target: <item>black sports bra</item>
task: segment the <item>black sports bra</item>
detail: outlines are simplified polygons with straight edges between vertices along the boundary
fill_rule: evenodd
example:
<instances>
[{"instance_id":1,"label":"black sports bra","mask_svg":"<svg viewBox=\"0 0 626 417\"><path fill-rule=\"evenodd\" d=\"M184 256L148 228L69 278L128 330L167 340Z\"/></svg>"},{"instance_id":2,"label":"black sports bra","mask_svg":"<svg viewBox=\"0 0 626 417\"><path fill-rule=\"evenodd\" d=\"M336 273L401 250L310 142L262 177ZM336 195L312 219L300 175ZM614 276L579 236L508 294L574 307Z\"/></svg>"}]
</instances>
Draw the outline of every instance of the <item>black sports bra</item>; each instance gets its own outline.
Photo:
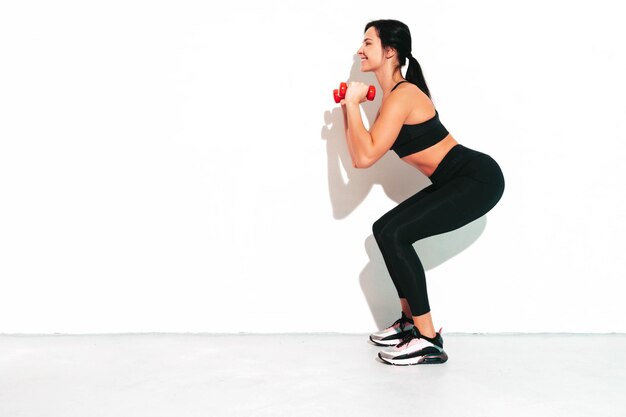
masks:
<instances>
[{"instance_id":1,"label":"black sports bra","mask_svg":"<svg viewBox=\"0 0 626 417\"><path fill-rule=\"evenodd\" d=\"M390 149L396 152L400 158L423 150L443 140L449 133L440 121L438 112L435 108L436 113L432 118L424 122L417 124L403 124L398 136ZM391 92L400 84L407 80L398 82L392 89Z\"/></svg>"}]
</instances>

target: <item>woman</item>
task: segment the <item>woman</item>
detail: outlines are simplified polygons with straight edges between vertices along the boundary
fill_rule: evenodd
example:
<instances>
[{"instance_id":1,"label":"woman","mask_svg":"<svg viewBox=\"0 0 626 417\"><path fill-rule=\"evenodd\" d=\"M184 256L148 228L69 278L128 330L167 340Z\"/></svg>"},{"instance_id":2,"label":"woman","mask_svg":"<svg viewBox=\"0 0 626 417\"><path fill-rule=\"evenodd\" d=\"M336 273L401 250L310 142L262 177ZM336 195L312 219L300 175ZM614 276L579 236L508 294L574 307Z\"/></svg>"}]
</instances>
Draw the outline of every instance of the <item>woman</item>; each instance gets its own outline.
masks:
<instances>
[{"instance_id":1,"label":"woman","mask_svg":"<svg viewBox=\"0 0 626 417\"><path fill-rule=\"evenodd\" d=\"M376 20L366 24L363 43L358 52L361 59L361 72L374 72L382 91L382 100L379 112L369 132L365 128L361 118L359 105L366 100L368 85L352 81L341 104L344 114L347 143L354 167L367 169L391 149L404 161L428 176L432 183L385 214L373 224L373 232L400 299L402 315L393 325L371 335L370 339L374 344L391 347L378 353L379 358L386 363L397 365L409 365L425 363L443 363L448 359L440 332L435 332L429 306L424 269L412 245L417 240L454 230L475 220L490 211L502 197L505 183L501 168L489 155L466 147L458 143L442 124L433 103L419 64L411 54L411 37L409 28L398 20ZM400 72L408 57L409 63L405 79Z\"/></svg>"}]
</instances>

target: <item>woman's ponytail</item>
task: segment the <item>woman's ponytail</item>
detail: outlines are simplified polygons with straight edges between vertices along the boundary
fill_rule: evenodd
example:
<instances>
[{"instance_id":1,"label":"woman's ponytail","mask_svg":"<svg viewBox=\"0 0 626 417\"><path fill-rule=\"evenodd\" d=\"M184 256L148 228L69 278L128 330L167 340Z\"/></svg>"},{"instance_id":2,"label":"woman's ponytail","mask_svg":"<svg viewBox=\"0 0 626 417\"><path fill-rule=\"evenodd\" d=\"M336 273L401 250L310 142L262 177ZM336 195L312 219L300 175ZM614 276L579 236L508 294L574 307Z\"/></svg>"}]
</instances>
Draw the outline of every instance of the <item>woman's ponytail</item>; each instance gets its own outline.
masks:
<instances>
[{"instance_id":1,"label":"woman's ponytail","mask_svg":"<svg viewBox=\"0 0 626 417\"><path fill-rule=\"evenodd\" d=\"M405 78L409 81L417 85L430 99L431 96L428 88L420 65L418 61L409 53L408 57L409 63L406 74Z\"/></svg>"}]
</instances>

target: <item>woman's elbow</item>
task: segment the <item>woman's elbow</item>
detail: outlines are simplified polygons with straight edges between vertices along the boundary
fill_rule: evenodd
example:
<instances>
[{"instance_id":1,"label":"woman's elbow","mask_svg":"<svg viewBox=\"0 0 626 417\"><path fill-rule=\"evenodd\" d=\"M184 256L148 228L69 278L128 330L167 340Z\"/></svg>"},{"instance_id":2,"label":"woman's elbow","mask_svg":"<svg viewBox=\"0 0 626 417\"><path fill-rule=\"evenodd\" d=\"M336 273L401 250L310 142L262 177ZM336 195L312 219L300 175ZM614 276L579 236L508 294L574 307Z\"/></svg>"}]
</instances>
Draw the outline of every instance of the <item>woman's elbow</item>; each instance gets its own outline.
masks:
<instances>
[{"instance_id":1,"label":"woman's elbow","mask_svg":"<svg viewBox=\"0 0 626 417\"><path fill-rule=\"evenodd\" d=\"M353 166L358 169L363 169L368 168L373 164L368 160L364 159L360 159L356 161L353 161Z\"/></svg>"}]
</instances>

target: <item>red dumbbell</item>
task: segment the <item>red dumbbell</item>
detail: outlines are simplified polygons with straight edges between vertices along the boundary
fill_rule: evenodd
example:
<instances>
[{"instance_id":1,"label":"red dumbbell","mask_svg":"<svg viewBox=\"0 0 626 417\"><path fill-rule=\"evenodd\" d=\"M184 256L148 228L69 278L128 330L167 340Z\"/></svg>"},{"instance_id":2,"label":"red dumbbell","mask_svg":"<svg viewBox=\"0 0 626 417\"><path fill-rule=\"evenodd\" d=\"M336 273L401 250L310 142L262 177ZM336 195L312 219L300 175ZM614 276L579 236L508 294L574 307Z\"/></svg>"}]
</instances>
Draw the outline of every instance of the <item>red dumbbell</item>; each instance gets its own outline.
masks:
<instances>
[{"instance_id":1,"label":"red dumbbell","mask_svg":"<svg viewBox=\"0 0 626 417\"><path fill-rule=\"evenodd\" d=\"M334 89L333 93L335 102L339 104L342 98L344 100L347 89L347 85L345 82L341 82L340 85L339 89ZM374 86L370 84L369 89L366 98L370 101L374 100L375 95L376 91Z\"/></svg>"}]
</instances>

